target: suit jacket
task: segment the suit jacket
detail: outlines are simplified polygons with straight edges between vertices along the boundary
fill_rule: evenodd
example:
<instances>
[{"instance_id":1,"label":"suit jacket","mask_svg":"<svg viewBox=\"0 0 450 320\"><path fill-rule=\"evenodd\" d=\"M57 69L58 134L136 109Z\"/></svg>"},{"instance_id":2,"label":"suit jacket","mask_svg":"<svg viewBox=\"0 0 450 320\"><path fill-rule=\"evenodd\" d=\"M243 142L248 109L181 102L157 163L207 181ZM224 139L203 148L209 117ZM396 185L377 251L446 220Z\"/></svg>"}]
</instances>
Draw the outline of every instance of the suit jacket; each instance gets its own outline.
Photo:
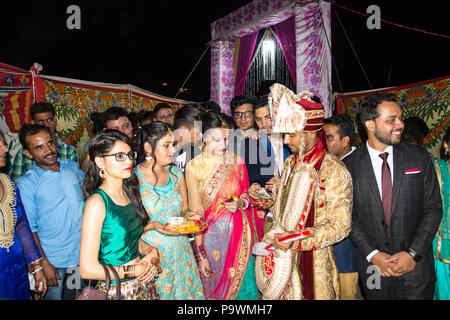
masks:
<instances>
[{"instance_id":1,"label":"suit jacket","mask_svg":"<svg viewBox=\"0 0 450 320\"><path fill-rule=\"evenodd\" d=\"M351 154L345 162L352 176L354 195L352 217L352 229L350 237L358 252L357 257L358 270L364 287L367 279L371 275L367 269L371 264L365 258L375 249L390 254L407 251L409 247L424 258L417 263L413 271L402 276L394 281L400 281L401 285L411 284L411 286L431 283L435 282L435 273L432 249L432 240L435 235L442 216L441 198L437 179L430 156L421 148L406 144L399 144L393 147L393 157L394 169L390 231L390 235L384 218L383 207L374 172L366 145ZM411 169L419 169L409 171L418 172L409 174L404 172Z\"/></svg>"},{"instance_id":2,"label":"suit jacket","mask_svg":"<svg viewBox=\"0 0 450 320\"><path fill-rule=\"evenodd\" d=\"M275 159L275 153L270 141L265 133L261 132L259 139L247 138L242 141L240 154L244 159L246 164L251 186L254 182L259 183L263 188L269 180L274 176L274 171L276 166ZM283 161L290 155L289 149L283 144ZM281 165L283 168L283 163Z\"/></svg>"}]
</instances>

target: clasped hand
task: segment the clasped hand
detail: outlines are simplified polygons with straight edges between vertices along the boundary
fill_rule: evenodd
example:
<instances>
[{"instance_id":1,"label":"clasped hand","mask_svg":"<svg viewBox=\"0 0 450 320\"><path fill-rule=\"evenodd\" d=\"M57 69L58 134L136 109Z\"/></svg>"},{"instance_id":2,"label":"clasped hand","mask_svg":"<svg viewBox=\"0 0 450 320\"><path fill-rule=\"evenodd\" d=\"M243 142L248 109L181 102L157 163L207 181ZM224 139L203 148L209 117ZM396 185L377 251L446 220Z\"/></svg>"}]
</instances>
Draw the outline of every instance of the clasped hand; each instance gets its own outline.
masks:
<instances>
[{"instance_id":1,"label":"clasped hand","mask_svg":"<svg viewBox=\"0 0 450 320\"><path fill-rule=\"evenodd\" d=\"M159 264L159 254L156 248L151 248L145 256L136 263L136 276L137 274L136 281L143 283L148 283L152 281L160 271Z\"/></svg>"},{"instance_id":2,"label":"clasped hand","mask_svg":"<svg viewBox=\"0 0 450 320\"><path fill-rule=\"evenodd\" d=\"M372 257L371 262L378 268L381 275L387 277L394 276L398 277L403 275L414 270L416 263L412 257L405 251L402 251L393 255L382 252L377 253Z\"/></svg>"}]
</instances>

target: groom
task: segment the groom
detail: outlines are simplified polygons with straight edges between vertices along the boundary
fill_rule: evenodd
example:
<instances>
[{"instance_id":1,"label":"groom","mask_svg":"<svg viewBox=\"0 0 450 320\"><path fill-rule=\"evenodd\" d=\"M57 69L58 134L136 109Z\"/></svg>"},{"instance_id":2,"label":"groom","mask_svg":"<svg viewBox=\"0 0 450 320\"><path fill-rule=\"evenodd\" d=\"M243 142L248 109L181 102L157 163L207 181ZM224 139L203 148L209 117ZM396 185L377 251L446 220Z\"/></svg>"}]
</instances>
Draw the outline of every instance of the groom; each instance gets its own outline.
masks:
<instances>
[{"instance_id":1,"label":"groom","mask_svg":"<svg viewBox=\"0 0 450 320\"><path fill-rule=\"evenodd\" d=\"M273 131L285 134L284 141L293 153L285 162L281 179L274 201L256 200L260 206L267 207L265 203L273 204L274 220L271 230L264 235L263 242L256 244L254 252L259 254L256 259L256 273L258 286L265 299L291 299L324 300L339 299L340 292L338 271L333 254L333 245L347 236L350 231L352 199L352 184L350 175L344 164L336 157L326 152L323 136L323 127L324 109L320 103L313 101L313 95L306 92L296 95L284 86L275 83L271 88L269 99L274 119Z\"/></svg>"}]
</instances>

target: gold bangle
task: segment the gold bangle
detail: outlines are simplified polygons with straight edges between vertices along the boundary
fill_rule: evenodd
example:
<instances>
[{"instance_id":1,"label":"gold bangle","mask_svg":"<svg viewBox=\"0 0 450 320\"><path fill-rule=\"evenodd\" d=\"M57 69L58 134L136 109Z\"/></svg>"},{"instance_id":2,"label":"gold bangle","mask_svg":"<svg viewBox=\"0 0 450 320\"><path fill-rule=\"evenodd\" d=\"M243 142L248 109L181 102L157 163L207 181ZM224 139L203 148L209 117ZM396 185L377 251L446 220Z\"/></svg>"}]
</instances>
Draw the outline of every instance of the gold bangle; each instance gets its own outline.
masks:
<instances>
[{"instance_id":1,"label":"gold bangle","mask_svg":"<svg viewBox=\"0 0 450 320\"><path fill-rule=\"evenodd\" d=\"M135 265L125 265L127 266L123 266L124 272L124 279L132 279L136 277L135 274Z\"/></svg>"},{"instance_id":2,"label":"gold bangle","mask_svg":"<svg viewBox=\"0 0 450 320\"><path fill-rule=\"evenodd\" d=\"M43 259L43 257L40 258L35 260L30 263L30 265L37 264L35 263L40 263Z\"/></svg>"}]
</instances>

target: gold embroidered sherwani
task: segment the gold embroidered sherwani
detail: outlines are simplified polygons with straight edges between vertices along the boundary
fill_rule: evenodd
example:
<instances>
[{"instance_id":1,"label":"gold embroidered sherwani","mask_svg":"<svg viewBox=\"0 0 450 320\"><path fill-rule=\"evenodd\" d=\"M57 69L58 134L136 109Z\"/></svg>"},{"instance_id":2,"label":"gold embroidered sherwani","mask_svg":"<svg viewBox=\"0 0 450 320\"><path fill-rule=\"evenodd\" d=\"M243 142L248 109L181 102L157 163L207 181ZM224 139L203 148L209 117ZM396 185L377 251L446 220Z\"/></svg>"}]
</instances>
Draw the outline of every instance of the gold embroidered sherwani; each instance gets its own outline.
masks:
<instances>
[{"instance_id":1,"label":"gold embroidered sherwani","mask_svg":"<svg viewBox=\"0 0 450 320\"><path fill-rule=\"evenodd\" d=\"M311 232L311 236L294 242L291 247L292 253L292 274L286 288L294 286L300 286L300 290L286 289L280 298L295 299L303 299L300 281L294 281L299 272L298 263L298 258L302 251L313 250L313 271L314 299L321 300L339 299L340 288L338 271L334 256L332 245L347 237L351 228L352 192L352 183L351 176L344 164L336 157L330 154L325 154L319 172L310 167L311 174L315 174L316 183L314 187L313 197L314 207L314 227L298 230L298 225L304 217L295 211L303 209L294 201L299 195L300 186L294 184L296 176L305 170L305 164L301 161L292 166L295 159L293 154L286 160L280 185L278 189L275 201L274 227L278 224L284 215L294 215L299 216L296 230L283 230L291 232L307 234ZM285 184L288 173L293 183ZM258 271L261 275L261 265L257 265ZM269 232L266 236L270 238ZM265 241L271 240L266 238Z\"/></svg>"}]
</instances>

